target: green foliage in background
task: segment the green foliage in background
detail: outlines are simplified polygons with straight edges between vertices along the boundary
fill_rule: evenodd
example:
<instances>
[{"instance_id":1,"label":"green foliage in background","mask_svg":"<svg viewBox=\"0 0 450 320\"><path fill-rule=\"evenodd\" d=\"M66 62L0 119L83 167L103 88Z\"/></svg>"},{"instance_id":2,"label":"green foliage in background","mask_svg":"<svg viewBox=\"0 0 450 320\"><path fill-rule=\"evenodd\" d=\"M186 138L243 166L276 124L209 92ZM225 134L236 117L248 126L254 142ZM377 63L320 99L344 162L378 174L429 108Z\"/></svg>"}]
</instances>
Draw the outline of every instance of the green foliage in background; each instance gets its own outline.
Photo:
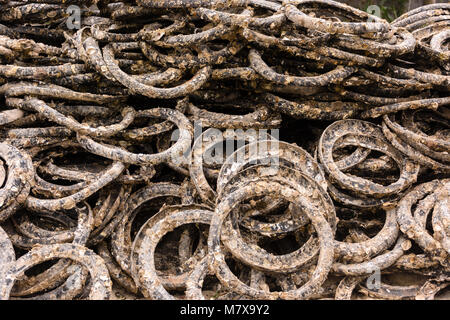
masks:
<instances>
[{"instance_id":1,"label":"green foliage in background","mask_svg":"<svg viewBox=\"0 0 450 320\"><path fill-rule=\"evenodd\" d=\"M385 0L375 1L367 0L361 9L367 12L368 7L371 5L379 5L381 12L381 17L389 22L391 22L400 16L404 13L407 6L409 0L398 0L394 1L390 0Z\"/></svg>"}]
</instances>

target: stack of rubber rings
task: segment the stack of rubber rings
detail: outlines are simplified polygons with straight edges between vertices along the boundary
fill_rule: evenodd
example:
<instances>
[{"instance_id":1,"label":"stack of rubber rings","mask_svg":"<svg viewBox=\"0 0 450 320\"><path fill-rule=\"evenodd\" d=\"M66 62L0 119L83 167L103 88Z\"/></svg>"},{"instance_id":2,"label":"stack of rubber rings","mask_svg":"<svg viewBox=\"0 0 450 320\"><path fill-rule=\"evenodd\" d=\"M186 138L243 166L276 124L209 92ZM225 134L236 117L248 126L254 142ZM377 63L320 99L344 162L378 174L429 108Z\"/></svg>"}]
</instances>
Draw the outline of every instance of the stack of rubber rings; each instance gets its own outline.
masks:
<instances>
[{"instance_id":1,"label":"stack of rubber rings","mask_svg":"<svg viewBox=\"0 0 450 320\"><path fill-rule=\"evenodd\" d=\"M450 279L450 4L428 5L404 14L392 23L332 0L195 0L79 1L0 1L0 99L0 299L360 299L432 299L445 295ZM407 285L396 282L398 274L416 279Z\"/></svg>"}]
</instances>

